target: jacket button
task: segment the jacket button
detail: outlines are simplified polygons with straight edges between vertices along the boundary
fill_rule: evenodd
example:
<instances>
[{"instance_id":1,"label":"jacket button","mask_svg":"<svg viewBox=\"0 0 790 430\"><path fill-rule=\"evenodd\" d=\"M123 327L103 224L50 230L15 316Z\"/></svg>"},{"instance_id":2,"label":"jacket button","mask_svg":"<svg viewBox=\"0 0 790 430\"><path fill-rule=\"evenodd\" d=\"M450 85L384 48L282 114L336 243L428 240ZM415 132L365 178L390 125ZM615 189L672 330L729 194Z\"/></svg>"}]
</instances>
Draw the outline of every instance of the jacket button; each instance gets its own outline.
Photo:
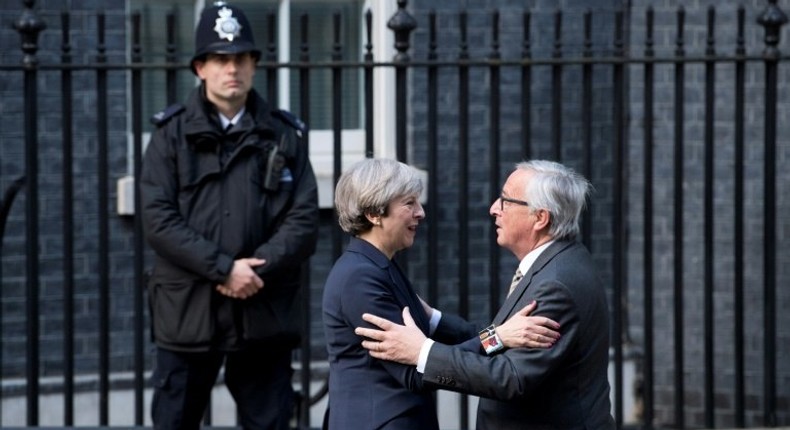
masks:
<instances>
[{"instance_id":1,"label":"jacket button","mask_svg":"<svg viewBox=\"0 0 790 430\"><path fill-rule=\"evenodd\" d=\"M230 212L229 210L225 210L224 214L227 218L228 217L230 216Z\"/></svg>"}]
</instances>

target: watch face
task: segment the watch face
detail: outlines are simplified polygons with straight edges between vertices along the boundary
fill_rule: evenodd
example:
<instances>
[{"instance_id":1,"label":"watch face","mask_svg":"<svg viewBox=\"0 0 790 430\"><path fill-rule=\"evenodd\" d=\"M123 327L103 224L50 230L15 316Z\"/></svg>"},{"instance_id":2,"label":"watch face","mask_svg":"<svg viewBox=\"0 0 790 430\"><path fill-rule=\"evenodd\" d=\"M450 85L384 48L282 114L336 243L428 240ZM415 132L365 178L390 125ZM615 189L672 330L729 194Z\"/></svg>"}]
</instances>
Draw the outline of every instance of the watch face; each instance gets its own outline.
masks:
<instances>
[{"instance_id":1,"label":"watch face","mask_svg":"<svg viewBox=\"0 0 790 430\"><path fill-rule=\"evenodd\" d=\"M495 351L501 346L498 340L497 336L493 335L486 338L481 341L484 349L485 349L487 353L488 353Z\"/></svg>"},{"instance_id":2,"label":"watch face","mask_svg":"<svg viewBox=\"0 0 790 430\"><path fill-rule=\"evenodd\" d=\"M494 324L480 331L479 335L482 347L485 351L489 355L505 347L501 341L501 339L497 336Z\"/></svg>"}]
</instances>

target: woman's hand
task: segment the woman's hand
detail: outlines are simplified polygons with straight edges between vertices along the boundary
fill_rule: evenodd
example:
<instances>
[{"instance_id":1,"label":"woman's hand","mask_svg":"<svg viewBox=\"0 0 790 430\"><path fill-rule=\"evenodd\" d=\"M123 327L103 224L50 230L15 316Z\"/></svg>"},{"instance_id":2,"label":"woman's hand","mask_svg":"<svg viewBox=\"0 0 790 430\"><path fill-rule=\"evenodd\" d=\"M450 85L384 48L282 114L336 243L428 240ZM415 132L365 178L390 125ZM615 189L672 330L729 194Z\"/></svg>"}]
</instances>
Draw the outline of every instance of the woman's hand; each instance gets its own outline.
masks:
<instances>
[{"instance_id":1,"label":"woman's hand","mask_svg":"<svg viewBox=\"0 0 790 430\"><path fill-rule=\"evenodd\" d=\"M496 327L496 333L500 338L505 347L510 348L528 347L531 348L547 348L552 346L560 337L559 329L560 327L558 323L546 317L534 316L529 316L536 308L538 304L534 301L519 311L504 323Z\"/></svg>"}]
</instances>

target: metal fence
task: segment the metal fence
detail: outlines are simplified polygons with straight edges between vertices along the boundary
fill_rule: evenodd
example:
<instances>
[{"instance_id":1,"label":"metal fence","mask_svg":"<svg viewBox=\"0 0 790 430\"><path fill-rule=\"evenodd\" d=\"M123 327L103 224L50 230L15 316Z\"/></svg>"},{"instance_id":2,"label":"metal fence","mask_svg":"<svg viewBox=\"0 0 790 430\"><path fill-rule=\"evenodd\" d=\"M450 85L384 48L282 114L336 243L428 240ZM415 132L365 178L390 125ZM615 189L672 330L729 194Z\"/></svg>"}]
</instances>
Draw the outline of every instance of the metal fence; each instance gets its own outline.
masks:
<instances>
[{"instance_id":1,"label":"metal fence","mask_svg":"<svg viewBox=\"0 0 790 430\"><path fill-rule=\"evenodd\" d=\"M758 18L765 35L761 52L747 52L748 29L743 7L732 17L734 44L726 55L716 50L716 9L710 8L705 16L705 51L699 55L686 54L686 12L680 7L661 22L673 26L674 53L656 53L655 11L645 8L641 55L625 30L636 18L618 10L609 15L611 45L595 50L592 12L579 13L580 49L573 53L563 47L563 11L552 12L548 55L535 55L531 12L521 14L521 56L507 60L500 51L500 12L490 11L489 55L477 59L470 56L466 10L457 14L458 58L441 59L435 11L425 16L425 58L417 58L410 37L417 23L402 0L390 22L398 52L392 62L374 62L370 40L371 15L366 16L367 41L363 61L310 62L309 46L303 45L301 58L289 64L277 64L274 50L266 50L259 68L266 77L268 100L276 100L277 70L287 68L297 71L302 120L310 124L310 76L320 70L331 74L333 86L334 179L340 175L342 147L341 75L349 70L362 71L367 156L373 156L373 71L381 67L395 71L396 158L422 166L428 172L428 240L402 258L412 274L423 281L429 303L443 303L442 249L452 247L454 266L458 294L450 301L461 316L481 318L469 305L484 294L483 314L493 314L502 299L500 288L475 289L475 275L499 286L506 268L492 232L482 227L487 214L476 215L480 206L497 197L509 159L541 156L572 164L593 181L602 196L584 216L583 240L594 252L611 287L614 415L620 428L628 424L624 414L624 349L638 325L640 412L637 425L646 428L662 427L773 426L790 424L787 366L778 368L777 358L787 350L786 318L777 312L777 304L787 300L788 275L781 269L787 250L786 192L787 142L778 136L778 119L790 106L790 97L781 91L781 66L789 59L779 52L780 33L787 19L773 0ZM143 75L164 72L169 99L175 99L176 75L186 67L175 62L153 64L141 62L139 14L129 16L131 56L128 62L110 61L106 54L105 14L96 14L97 46L93 62L74 63L68 12L62 13L60 62L38 62L38 35L45 27L29 0L15 27L22 37L23 64L0 64L0 76L23 75L24 177L9 180L0 207L0 258L7 258L2 246L5 224L17 196L24 195L24 302L26 353L25 379L27 426L39 425L41 315L40 189L40 117L45 110L61 109L62 166L73 166L75 120L73 115L75 73L90 74L95 93L96 180L91 189L97 201L97 234L87 239L96 244L99 426L109 425L111 350L112 220L110 142L110 80L128 76L134 177L139 177L143 144ZM64 167L58 189L62 197L62 371L65 427L74 424L75 367L74 362L75 242L86 239L75 237L75 172ZM133 322L134 426L143 425L147 335L144 288L133 288ZM146 255L140 216L134 216L130 237L133 257L132 285L143 285ZM298 357L302 369L311 369L315 298L306 287L304 309L306 334ZM749 145L757 143L745 129L760 124L760 198L750 200ZM747 332L759 331L761 390L750 395ZM725 256L733 280L719 281L720 239L716 238L722 206L728 215L724 225L733 232ZM485 78L482 133L470 119L470 107L478 93L469 87L477 75ZM702 146L688 144L688 104L694 96L703 113L697 125ZM59 106L39 106L41 80L60 82ZM446 75L453 75L453 123L441 120ZM752 229L761 228L758 276L749 275ZM518 88L516 118L504 116L503 86ZM309 427L308 408L323 393L303 393L297 427ZM722 122L730 132L727 161L716 155ZM670 300L671 324L658 324L659 295ZM690 212L701 229L699 247L687 244ZM326 251L336 257L342 248L343 235L334 227ZM722 204L716 176L722 173L732 185L730 200ZM689 183L699 179L701 193L689 209ZM724 312L733 323L726 336L716 327ZM701 369L689 369L689 350L702 355ZM460 428L469 428L467 402L462 401ZM662 213L657 204L668 203L668 224L656 222ZM749 294L758 294L759 309L745 309ZM756 329L744 321L747 315L760 315L762 323ZM732 305L723 312L714 301L725 294ZM716 372L728 373L731 383L717 385ZM311 373L300 371L301 387L310 387ZM447 169L452 170L457 186L446 188ZM762 94L749 94L756 73ZM655 346L671 338L668 356ZM442 145L449 129L458 145ZM723 73L729 81L726 99L720 84ZM703 83L702 91L691 94L689 83ZM715 116L723 102L730 117ZM486 137L483 145L471 141L478 132ZM305 284L320 282L314 269ZM688 280L694 270L701 271L699 282ZM689 174L689 149L697 165ZM167 19L167 34L173 34L174 19ZM668 274L655 272L667 260ZM732 357L725 370L718 358ZM303 35L308 29L308 17L302 17ZM694 324L694 338L688 336L689 320ZM672 389L657 395L659 383ZM683 302L691 290L695 291L692 303ZM135 207L140 207L139 190L135 187ZM761 119L749 113L758 104ZM518 130L504 138L508 125ZM446 236L450 224L458 235ZM595 169L603 157L607 167ZM701 394L689 400L690 389Z\"/></svg>"}]
</instances>

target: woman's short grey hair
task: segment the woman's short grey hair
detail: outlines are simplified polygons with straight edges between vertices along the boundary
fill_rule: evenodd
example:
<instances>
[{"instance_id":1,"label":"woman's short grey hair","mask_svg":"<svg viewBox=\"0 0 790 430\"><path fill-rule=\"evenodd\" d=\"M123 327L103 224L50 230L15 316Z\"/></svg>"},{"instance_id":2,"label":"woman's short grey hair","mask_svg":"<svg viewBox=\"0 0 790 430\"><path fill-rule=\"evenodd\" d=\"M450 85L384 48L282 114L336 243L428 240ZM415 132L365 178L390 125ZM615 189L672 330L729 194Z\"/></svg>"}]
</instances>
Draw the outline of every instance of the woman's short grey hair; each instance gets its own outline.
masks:
<instances>
[{"instance_id":1,"label":"woman's short grey hair","mask_svg":"<svg viewBox=\"0 0 790 430\"><path fill-rule=\"evenodd\" d=\"M574 239L580 233L579 220L581 212L585 207L588 195L591 191L592 187L589 181L570 168L556 162L543 160L532 160L516 164L516 168L533 172L534 174L530 180L524 196L533 210L544 209L550 213L551 219L549 234L555 239L562 240Z\"/></svg>"},{"instance_id":2,"label":"woman's short grey hair","mask_svg":"<svg viewBox=\"0 0 790 430\"><path fill-rule=\"evenodd\" d=\"M372 228L371 222L366 218L366 214L385 216L390 202L399 197L411 195L419 195L423 189L423 185L415 169L403 163L390 159L364 159L351 166L340 178L335 190L335 207L337 212L339 224L343 231L355 236Z\"/></svg>"}]
</instances>

